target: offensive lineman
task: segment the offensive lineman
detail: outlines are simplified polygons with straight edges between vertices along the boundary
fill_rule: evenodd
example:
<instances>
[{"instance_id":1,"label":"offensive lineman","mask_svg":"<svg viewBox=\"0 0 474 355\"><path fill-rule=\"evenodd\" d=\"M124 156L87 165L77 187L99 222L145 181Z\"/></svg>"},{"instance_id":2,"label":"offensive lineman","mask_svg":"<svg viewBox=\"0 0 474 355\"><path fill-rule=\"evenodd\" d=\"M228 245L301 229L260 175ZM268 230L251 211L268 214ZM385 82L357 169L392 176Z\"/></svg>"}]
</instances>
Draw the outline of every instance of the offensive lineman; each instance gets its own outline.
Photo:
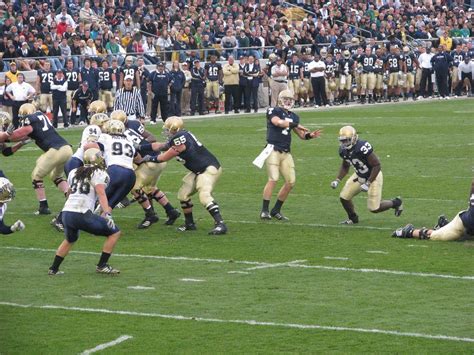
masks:
<instances>
[{"instance_id":1,"label":"offensive lineman","mask_svg":"<svg viewBox=\"0 0 474 355\"><path fill-rule=\"evenodd\" d=\"M273 218L282 221L290 220L281 213L281 208L295 184L296 177L295 176L294 162L290 152L291 142L291 134L293 130L302 140L307 140L319 137L321 133L320 129L311 132L306 128L299 124L300 119L298 115L291 111L294 104L294 99L293 92L289 90L284 90L279 94L277 107L272 107L267 110L267 143L266 147L259 156L255 159L254 164L261 168L266 161L268 180L263 191L263 202L260 217L263 220L269 220ZM273 191L280 176L280 172L285 181L277 196L277 201L270 212L269 207L270 201Z\"/></svg>"},{"instance_id":2,"label":"offensive lineman","mask_svg":"<svg viewBox=\"0 0 474 355\"><path fill-rule=\"evenodd\" d=\"M387 210L391 208L395 209L395 216L400 216L403 210L402 201L399 197L389 200L382 200L383 175L382 175L380 162L377 156L373 151L372 145L368 141L359 140L355 129L351 126L343 126L339 132L339 139L340 145L339 154L343 161L336 179L331 182L331 186L334 190L348 173L350 166L354 168L355 172L350 176L340 194L340 201L349 218L340 224L355 224L359 222L359 218L355 211L354 205L352 201L353 197L362 191L368 193L367 207L371 213L379 213Z\"/></svg>"}]
</instances>

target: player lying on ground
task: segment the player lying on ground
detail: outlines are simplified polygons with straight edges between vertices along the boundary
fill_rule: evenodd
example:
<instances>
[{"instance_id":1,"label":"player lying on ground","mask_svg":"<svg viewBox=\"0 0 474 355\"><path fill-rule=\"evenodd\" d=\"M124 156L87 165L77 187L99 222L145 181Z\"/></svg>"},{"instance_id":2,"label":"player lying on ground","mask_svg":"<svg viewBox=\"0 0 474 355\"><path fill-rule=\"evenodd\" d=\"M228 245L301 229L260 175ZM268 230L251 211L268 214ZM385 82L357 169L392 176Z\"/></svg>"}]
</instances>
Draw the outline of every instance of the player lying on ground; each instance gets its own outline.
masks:
<instances>
[{"instance_id":1,"label":"player lying on ground","mask_svg":"<svg viewBox=\"0 0 474 355\"><path fill-rule=\"evenodd\" d=\"M3 172L0 171L1 176L0 179L0 234L4 234L4 235L13 233L19 231L23 230L25 228L25 224L21 220L17 220L13 225L9 226L5 225L3 220L7 209L7 203L12 200L15 196L15 190L12 183L8 179L3 176Z\"/></svg>"}]
</instances>

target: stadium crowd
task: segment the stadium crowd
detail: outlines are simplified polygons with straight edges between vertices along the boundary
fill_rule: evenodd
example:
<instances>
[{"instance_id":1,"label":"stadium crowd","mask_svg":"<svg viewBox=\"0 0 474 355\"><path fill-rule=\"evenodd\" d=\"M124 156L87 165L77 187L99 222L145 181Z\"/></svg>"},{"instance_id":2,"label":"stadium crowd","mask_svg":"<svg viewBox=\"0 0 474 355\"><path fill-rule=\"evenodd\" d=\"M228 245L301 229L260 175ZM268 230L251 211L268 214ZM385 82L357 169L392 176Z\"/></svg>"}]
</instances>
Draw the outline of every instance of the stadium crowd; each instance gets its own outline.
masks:
<instances>
[{"instance_id":1,"label":"stadium crowd","mask_svg":"<svg viewBox=\"0 0 474 355\"><path fill-rule=\"evenodd\" d=\"M173 1L95 0L91 2L78 0L20 2L7 0L0 2L0 71L5 72L5 79L0 88L1 103L15 116L20 105L36 97L42 112L52 111L57 122L59 110L74 124L79 110L79 122L87 121L86 110L88 104L100 97L111 111L116 104L124 106L115 93L134 90L134 109L125 110L129 116L141 119L150 116L153 123L159 115L164 121L169 115L203 114L213 111L257 111L259 107L274 106L279 93L288 88L294 93L297 104L321 106L344 103L356 100L362 103L425 97L471 94L474 71L473 25L474 13L467 3L460 1L426 1L376 0L372 2L327 1L241 1L219 0ZM32 88L17 84L19 72L37 70L37 79ZM70 114L63 113L65 96Z\"/></svg>"}]
</instances>

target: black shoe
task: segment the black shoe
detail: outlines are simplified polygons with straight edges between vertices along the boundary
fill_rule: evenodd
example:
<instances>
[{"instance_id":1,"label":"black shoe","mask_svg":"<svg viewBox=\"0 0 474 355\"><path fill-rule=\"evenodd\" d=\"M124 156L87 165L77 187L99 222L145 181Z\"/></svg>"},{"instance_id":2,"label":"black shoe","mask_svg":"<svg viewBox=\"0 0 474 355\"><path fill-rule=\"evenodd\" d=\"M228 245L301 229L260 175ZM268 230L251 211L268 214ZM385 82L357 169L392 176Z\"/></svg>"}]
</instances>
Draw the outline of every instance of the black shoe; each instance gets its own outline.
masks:
<instances>
[{"instance_id":1,"label":"black shoe","mask_svg":"<svg viewBox=\"0 0 474 355\"><path fill-rule=\"evenodd\" d=\"M168 215L167 213L168 218L165 223L165 225L173 225L177 219L181 216L181 214L177 209L173 209Z\"/></svg>"},{"instance_id":2,"label":"black shoe","mask_svg":"<svg viewBox=\"0 0 474 355\"><path fill-rule=\"evenodd\" d=\"M240 111L238 110L234 110L235 115L236 114L240 113Z\"/></svg>"},{"instance_id":3,"label":"black shoe","mask_svg":"<svg viewBox=\"0 0 474 355\"><path fill-rule=\"evenodd\" d=\"M392 200L394 204L395 213L394 211L394 213L396 217L398 217L402 214L403 210L403 203L401 198L400 197L396 197L396 198Z\"/></svg>"},{"instance_id":4,"label":"black shoe","mask_svg":"<svg viewBox=\"0 0 474 355\"><path fill-rule=\"evenodd\" d=\"M280 221L289 221L289 218L288 218L282 214L280 213L282 212L272 211L271 213L271 217L272 217Z\"/></svg>"},{"instance_id":5,"label":"black shoe","mask_svg":"<svg viewBox=\"0 0 474 355\"><path fill-rule=\"evenodd\" d=\"M436 230L437 230L443 227L449 223L450 222L444 215L440 215L438 218L437 224L435 225L433 229Z\"/></svg>"},{"instance_id":6,"label":"black shoe","mask_svg":"<svg viewBox=\"0 0 474 355\"><path fill-rule=\"evenodd\" d=\"M144 229L148 228L153 224L159 221L159 217L155 214L153 215L145 216L144 220L136 227L139 229Z\"/></svg>"},{"instance_id":7,"label":"black shoe","mask_svg":"<svg viewBox=\"0 0 474 355\"><path fill-rule=\"evenodd\" d=\"M229 111L225 111L225 114L229 114Z\"/></svg>"},{"instance_id":8,"label":"black shoe","mask_svg":"<svg viewBox=\"0 0 474 355\"><path fill-rule=\"evenodd\" d=\"M258 113L258 109L254 109L254 113Z\"/></svg>"},{"instance_id":9,"label":"black shoe","mask_svg":"<svg viewBox=\"0 0 474 355\"><path fill-rule=\"evenodd\" d=\"M414 226L411 224L407 224L405 227L401 228L399 228L392 233L392 237L401 238L412 238L413 236Z\"/></svg>"},{"instance_id":10,"label":"black shoe","mask_svg":"<svg viewBox=\"0 0 474 355\"><path fill-rule=\"evenodd\" d=\"M35 212L36 215L47 215L51 214L51 212L49 208L47 207L39 207L38 211Z\"/></svg>"},{"instance_id":11,"label":"black shoe","mask_svg":"<svg viewBox=\"0 0 474 355\"><path fill-rule=\"evenodd\" d=\"M56 230L60 232L64 232L64 226L61 220L58 217L61 215L57 215L51 222L51 224Z\"/></svg>"},{"instance_id":12,"label":"black shoe","mask_svg":"<svg viewBox=\"0 0 474 355\"><path fill-rule=\"evenodd\" d=\"M269 212L267 211L262 211L260 215L260 219L265 220L271 220L272 218Z\"/></svg>"},{"instance_id":13,"label":"black shoe","mask_svg":"<svg viewBox=\"0 0 474 355\"><path fill-rule=\"evenodd\" d=\"M193 231L197 229L195 224L193 223L191 224L185 224L177 228L177 230L182 232L189 231Z\"/></svg>"},{"instance_id":14,"label":"black shoe","mask_svg":"<svg viewBox=\"0 0 474 355\"><path fill-rule=\"evenodd\" d=\"M214 228L207 234L211 235L223 235L227 233L227 229L226 225L222 222L217 224L216 224Z\"/></svg>"},{"instance_id":15,"label":"black shoe","mask_svg":"<svg viewBox=\"0 0 474 355\"><path fill-rule=\"evenodd\" d=\"M50 268L48 271L48 275L50 276L61 275L65 273L62 271L57 270L53 269Z\"/></svg>"},{"instance_id":16,"label":"black shoe","mask_svg":"<svg viewBox=\"0 0 474 355\"><path fill-rule=\"evenodd\" d=\"M252 111L250 109L246 109L245 112L245 113L249 113Z\"/></svg>"}]
</instances>

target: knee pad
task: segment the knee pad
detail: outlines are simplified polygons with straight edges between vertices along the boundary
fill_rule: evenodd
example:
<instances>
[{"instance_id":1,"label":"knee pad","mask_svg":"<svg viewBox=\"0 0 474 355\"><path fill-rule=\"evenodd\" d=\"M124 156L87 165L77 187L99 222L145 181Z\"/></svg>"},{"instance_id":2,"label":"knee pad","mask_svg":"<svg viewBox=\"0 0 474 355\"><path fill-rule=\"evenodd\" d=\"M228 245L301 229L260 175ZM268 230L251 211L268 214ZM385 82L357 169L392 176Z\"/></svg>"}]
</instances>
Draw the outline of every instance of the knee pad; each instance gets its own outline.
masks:
<instances>
[{"instance_id":1,"label":"knee pad","mask_svg":"<svg viewBox=\"0 0 474 355\"><path fill-rule=\"evenodd\" d=\"M184 209L188 209L193 207L193 202L192 204L191 200L186 200L188 201L180 201L181 208Z\"/></svg>"},{"instance_id":2,"label":"knee pad","mask_svg":"<svg viewBox=\"0 0 474 355\"><path fill-rule=\"evenodd\" d=\"M428 229L424 227L420 229L419 234L419 238L422 239L430 239L430 237L428 235Z\"/></svg>"},{"instance_id":3,"label":"knee pad","mask_svg":"<svg viewBox=\"0 0 474 355\"><path fill-rule=\"evenodd\" d=\"M166 195L160 190L156 190L152 195L151 193L152 198L159 202L162 198L166 197Z\"/></svg>"},{"instance_id":4,"label":"knee pad","mask_svg":"<svg viewBox=\"0 0 474 355\"><path fill-rule=\"evenodd\" d=\"M55 178L53 181L56 186L60 186L58 185L60 184L64 181L66 180L62 177L57 177L59 178Z\"/></svg>"},{"instance_id":5,"label":"knee pad","mask_svg":"<svg viewBox=\"0 0 474 355\"><path fill-rule=\"evenodd\" d=\"M43 180L33 180L32 183L34 189L39 189L44 188L44 185Z\"/></svg>"},{"instance_id":6,"label":"knee pad","mask_svg":"<svg viewBox=\"0 0 474 355\"><path fill-rule=\"evenodd\" d=\"M146 202L148 199L146 195L144 194L142 190L135 190L135 193L139 194L137 195L139 196L135 197L136 201L141 204L142 203Z\"/></svg>"}]
</instances>

